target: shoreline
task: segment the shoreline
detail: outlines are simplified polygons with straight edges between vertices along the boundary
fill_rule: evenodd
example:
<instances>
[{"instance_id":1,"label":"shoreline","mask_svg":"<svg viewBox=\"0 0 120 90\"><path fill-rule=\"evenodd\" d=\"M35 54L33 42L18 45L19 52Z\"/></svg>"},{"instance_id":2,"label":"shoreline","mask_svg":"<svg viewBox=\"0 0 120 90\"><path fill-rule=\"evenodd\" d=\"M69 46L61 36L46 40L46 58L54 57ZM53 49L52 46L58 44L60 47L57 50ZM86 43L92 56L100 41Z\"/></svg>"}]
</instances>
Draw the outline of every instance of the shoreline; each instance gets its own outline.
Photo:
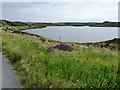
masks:
<instances>
[{"instance_id":1,"label":"shoreline","mask_svg":"<svg viewBox=\"0 0 120 90\"><path fill-rule=\"evenodd\" d=\"M108 40L95 42L88 42L84 43L76 42L63 42L55 40L52 40L48 38L38 35L26 32L21 32L26 30L29 29L35 29L40 28L38 29L43 28L45 28L51 26L49 25L42 25L40 26L36 24L35 25L25 26L27 25L23 26L14 26L6 25L2 25L2 30L12 33L25 34L34 36L39 37L40 37L41 40L43 40L43 42L47 40L49 42L57 42L62 43L77 44L85 45L90 46L88 45L98 46L102 48L104 47L109 49L110 48L114 49L113 50L118 48L117 44L118 46L118 42L120 42L120 38L116 38ZM89 27L91 27L90 25Z\"/></svg>"},{"instance_id":2,"label":"shoreline","mask_svg":"<svg viewBox=\"0 0 120 90\"><path fill-rule=\"evenodd\" d=\"M76 42L63 42L50 39L39 35L26 32L21 32L28 29L24 29L24 30L17 31L13 31L12 33L25 34L35 36L40 38L44 40L43 41L49 40L47 41L50 42L54 42L63 43L76 44L84 45L91 46L89 45L98 46L102 48L104 48L102 47L106 48L114 50L114 49L118 48L118 44L120 40L120 38L115 38L108 40L97 42L88 42L84 43Z\"/></svg>"},{"instance_id":3,"label":"shoreline","mask_svg":"<svg viewBox=\"0 0 120 90\"><path fill-rule=\"evenodd\" d=\"M12 33L25 34L31 35L44 38L45 39L47 39L51 41L60 42L60 41L50 39L43 36L37 35L38 34L34 34L27 32L21 32L29 29L40 29L42 28L28 28L28 29L24 29L17 31L19 30L7 30L8 31ZM115 39L120 39L119 37L117 38L113 38L108 40L104 40L95 42L87 42L83 43L79 42L66 42L68 41L64 42L63 40L63 43L74 43L85 44L89 43L94 44L99 43L108 42ZM44 28L46 28L45 26ZM76 27L76 26L75 25L75 27ZM5 30L5 31L6 31L6 30Z\"/></svg>"}]
</instances>

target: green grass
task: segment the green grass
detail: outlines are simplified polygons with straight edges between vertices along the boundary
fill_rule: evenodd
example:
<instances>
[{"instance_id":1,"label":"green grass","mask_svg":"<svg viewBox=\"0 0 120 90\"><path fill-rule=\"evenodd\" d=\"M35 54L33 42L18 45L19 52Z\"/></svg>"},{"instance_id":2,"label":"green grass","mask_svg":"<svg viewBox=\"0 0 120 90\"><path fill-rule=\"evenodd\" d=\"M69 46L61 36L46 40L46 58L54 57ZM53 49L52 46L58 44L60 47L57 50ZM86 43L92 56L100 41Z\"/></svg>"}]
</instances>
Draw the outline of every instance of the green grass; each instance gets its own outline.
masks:
<instances>
[{"instance_id":1,"label":"green grass","mask_svg":"<svg viewBox=\"0 0 120 90\"><path fill-rule=\"evenodd\" d=\"M3 47L2 48L7 57L8 57L13 64L14 68L17 72L20 79L21 83L24 87L39 88L90 88L115 88L118 86L117 82L117 78L118 58L117 51L112 51L104 48L102 49L98 47L79 45L81 44L75 44L74 46L74 50L71 52L65 52L56 50L55 52L49 53L47 52L47 48L54 45L58 44L58 42L50 42L47 40L44 42L38 37L27 35L18 34L14 34L7 32L3 31L3 36L2 43Z\"/></svg>"}]
</instances>

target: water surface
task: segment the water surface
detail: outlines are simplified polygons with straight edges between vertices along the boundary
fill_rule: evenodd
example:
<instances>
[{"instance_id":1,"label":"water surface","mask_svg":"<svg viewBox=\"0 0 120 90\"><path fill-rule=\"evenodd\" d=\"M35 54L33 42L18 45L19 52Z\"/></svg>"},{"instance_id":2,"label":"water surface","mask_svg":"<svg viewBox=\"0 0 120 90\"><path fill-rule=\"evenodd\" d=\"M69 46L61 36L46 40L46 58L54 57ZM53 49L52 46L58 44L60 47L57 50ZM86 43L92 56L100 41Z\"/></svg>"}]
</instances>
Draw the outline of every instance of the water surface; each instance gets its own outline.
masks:
<instances>
[{"instance_id":1,"label":"water surface","mask_svg":"<svg viewBox=\"0 0 120 90\"><path fill-rule=\"evenodd\" d=\"M78 42L82 43L89 42L98 42L103 41L110 40L114 38L118 38L118 28L116 27L82 27L66 26L49 26L49 27L38 29L30 29L23 31L26 32L39 35L47 38L52 40L56 40L64 42Z\"/></svg>"}]
</instances>

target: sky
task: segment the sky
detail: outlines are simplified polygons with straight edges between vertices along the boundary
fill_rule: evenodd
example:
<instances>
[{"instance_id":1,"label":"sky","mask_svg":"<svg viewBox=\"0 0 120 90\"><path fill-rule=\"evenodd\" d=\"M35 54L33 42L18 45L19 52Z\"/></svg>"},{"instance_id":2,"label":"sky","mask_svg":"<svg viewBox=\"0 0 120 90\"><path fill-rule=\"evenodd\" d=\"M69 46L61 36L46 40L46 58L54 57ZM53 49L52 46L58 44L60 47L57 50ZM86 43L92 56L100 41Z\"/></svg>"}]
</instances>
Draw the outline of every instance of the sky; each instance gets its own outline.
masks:
<instances>
[{"instance_id":1,"label":"sky","mask_svg":"<svg viewBox=\"0 0 120 90\"><path fill-rule=\"evenodd\" d=\"M109 0L112 2L33 2L3 2L2 5L2 17L0 18L4 19L14 21L35 22L96 22L113 21L118 21L118 1L113 0Z\"/></svg>"}]
</instances>

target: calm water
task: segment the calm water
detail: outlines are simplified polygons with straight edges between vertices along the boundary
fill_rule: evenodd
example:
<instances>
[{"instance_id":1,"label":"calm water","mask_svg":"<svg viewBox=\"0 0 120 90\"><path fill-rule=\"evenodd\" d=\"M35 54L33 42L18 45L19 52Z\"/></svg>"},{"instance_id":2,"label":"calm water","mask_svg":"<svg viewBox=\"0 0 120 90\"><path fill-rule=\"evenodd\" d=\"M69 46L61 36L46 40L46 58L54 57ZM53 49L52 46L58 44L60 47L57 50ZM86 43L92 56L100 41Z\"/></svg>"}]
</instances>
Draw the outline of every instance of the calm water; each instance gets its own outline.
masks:
<instances>
[{"instance_id":1,"label":"calm water","mask_svg":"<svg viewBox=\"0 0 120 90\"><path fill-rule=\"evenodd\" d=\"M28 32L30 33L39 35L45 37L49 39L56 40L64 42L79 42L83 43L88 42L96 42L108 40L115 38L118 38L118 28L116 27L82 27L66 26L50 26L50 27L39 29L29 29L24 31L24 32Z\"/></svg>"}]
</instances>

